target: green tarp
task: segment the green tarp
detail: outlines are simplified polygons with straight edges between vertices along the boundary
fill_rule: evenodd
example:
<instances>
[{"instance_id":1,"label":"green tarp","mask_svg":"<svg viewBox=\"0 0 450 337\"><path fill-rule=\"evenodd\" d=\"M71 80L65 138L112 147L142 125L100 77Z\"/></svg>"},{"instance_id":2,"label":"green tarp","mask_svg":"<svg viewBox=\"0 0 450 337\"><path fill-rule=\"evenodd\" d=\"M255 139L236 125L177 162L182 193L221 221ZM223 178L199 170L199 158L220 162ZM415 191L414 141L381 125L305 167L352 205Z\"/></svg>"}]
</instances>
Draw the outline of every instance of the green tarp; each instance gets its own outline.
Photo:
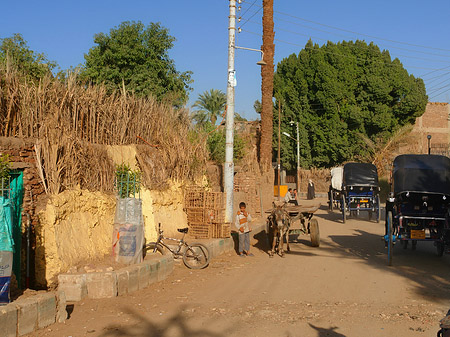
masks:
<instances>
[{"instance_id":1,"label":"green tarp","mask_svg":"<svg viewBox=\"0 0 450 337\"><path fill-rule=\"evenodd\" d=\"M12 236L12 222L11 207L11 203L9 199L5 199L4 197L0 197L0 251L8 251L13 252L14 244Z\"/></svg>"}]
</instances>

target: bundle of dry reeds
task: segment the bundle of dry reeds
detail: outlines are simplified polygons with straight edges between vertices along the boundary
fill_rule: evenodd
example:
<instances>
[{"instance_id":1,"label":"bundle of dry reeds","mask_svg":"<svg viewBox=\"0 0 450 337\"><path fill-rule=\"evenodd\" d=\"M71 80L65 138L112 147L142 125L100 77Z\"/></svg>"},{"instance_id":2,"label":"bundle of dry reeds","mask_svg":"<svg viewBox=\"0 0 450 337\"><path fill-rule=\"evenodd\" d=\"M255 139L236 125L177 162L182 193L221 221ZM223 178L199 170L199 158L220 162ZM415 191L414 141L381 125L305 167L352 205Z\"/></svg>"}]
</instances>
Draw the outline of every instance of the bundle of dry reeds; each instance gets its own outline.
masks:
<instances>
[{"instance_id":1,"label":"bundle of dry reeds","mask_svg":"<svg viewBox=\"0 0 450 337\"><path fill-rule=\"evenodd\" d=\"M101 86L81 86L76 83L76 74L71 74L64 83L48 76L37 83L29 82L15 70L0 64L0 136L34 138L40 140L44 174L50 193L57 193L65 188L77 185L85 185L93 189L108 190L107 185L112 187L113 175L112 163L107 159L106 152L92 144L114 145L142 143L138 136L157 147L153 156L158 157L158 174L149 176L147 183L162 186L167 178L183 180L201 173L198 169L198 162L205 163L206 153L205 143L189 140L189 120L187 111L174 109L151 98L139 99L125 92L108 95L105 88ZM141 151L143 157L153 155L144 148ZM99 179L95 182L88 182L89 179ZM143 163L148 162L148 157Z\"/></svg>"}]
</instances>

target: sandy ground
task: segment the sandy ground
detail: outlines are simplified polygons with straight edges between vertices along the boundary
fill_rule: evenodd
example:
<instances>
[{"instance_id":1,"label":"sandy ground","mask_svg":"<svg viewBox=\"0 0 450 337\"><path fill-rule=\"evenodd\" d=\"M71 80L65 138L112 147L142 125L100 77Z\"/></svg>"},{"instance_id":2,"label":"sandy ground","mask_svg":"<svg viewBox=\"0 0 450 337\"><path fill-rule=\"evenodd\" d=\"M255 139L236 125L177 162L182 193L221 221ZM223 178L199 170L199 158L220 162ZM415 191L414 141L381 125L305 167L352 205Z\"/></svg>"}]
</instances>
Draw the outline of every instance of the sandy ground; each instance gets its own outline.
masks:
<instances>
[{"instance_id":1,"label":"sandy ground","mask_svg":"<svg viewBox=\"0 0 450 337\"><path fill-rule=\"evenodd\" d=\"M320 225L321 243L319 249L310 246L309 236L291 236L291 252L284 257L268 258L266 237L262 235L252 242L254 257L241 258L234 254L226 254L213 260L210 266L204 270L192 271L177 263L173 274L166 280L127 296L101 300L86 300L69 307L71 317L63 324L55 324L28 336L146 336L150 337L169 336L309 336L313 337L364 336L436 336L440 321L450 307L450 256L437 257L435 247L427 243L418 244L417 250L404 250L398 245L394 250L394 266L388 268L386 253L381 237L384 232L384 224L368 220L366 213L343 224L339 212L329 213L324 205L316 214Z\"/></svg>"}]
</instances>

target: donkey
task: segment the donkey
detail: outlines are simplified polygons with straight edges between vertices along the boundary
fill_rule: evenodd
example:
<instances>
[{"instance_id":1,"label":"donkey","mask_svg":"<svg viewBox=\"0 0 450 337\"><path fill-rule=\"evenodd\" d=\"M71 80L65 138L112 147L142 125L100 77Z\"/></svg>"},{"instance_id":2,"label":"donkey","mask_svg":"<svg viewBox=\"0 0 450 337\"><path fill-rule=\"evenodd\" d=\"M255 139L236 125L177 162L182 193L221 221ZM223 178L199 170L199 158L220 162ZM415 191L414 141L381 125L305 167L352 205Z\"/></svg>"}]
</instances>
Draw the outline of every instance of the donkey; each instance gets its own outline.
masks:
<instances>
[{"instance_id":1,"label":"donkey","mask_svg":"<svg viewBox=\"0 0 450 337\"><path fill-rule=\"evenodd\" d=\"M289 214L286 210L286 203L278 207L273 201L273 209L268 219L270 228L270 231L273 235L272 249L269 253L269 257L273 257L276 248L278 248L278 252L282 258L284 256L284 237L286 237L287 247L287 251L290 250L289 246L288 233L290 225L290 218Z\"/></svg>"}]
</instances>

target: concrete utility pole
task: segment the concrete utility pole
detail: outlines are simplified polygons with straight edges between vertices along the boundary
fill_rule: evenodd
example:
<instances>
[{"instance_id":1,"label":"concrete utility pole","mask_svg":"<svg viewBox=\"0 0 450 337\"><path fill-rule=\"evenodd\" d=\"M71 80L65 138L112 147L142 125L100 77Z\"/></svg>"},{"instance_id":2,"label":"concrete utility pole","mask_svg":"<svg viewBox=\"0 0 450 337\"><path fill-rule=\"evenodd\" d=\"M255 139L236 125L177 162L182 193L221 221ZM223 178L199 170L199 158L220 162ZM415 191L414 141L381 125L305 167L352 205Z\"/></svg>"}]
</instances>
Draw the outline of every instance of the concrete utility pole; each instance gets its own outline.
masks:
<instances>
[{"instance_id":1,"label":"concrete utility pole","mask_svg":"<svg viewBox=\"0 0 450 337\"><path fill-rule=\"evenodd\" d=\"M236 0L229 0L229 27L228 56L228 68L227 91L227 102L226 125L226 142L225 155L224 178L224 189L226 196L226 201L225 222L230 223L233 221L233 201L234 179L233 147L234 135L234 116L235 104L234 97L235 75L234 63L235 47L236 21Z\"/></svg>"},{"instance_id":2,"label":"concrete utility pole","mask_svg":"<svg viewBox=\"0 0 450 337\"><path fill-rule=\"evenodd\" d=\"M281 176L280 177L281 171L281 101L279 101L278 112L278 143L277 164L277 183L278 189L277 187L278 193L278 201L281 201L281 192L280 188Z\"/></svg>"},{"instance_id":3,"label":"concrete utility pole","mask_svg":"<svg viewBox=\"0 0 450 337\"><path fill-rule=\"evenodd\" d=\"M297 190L298 196L300 193L300 155L299 130L299 122L296 122L296 132L297 150Z\"/></svg>"}]
</instances>

